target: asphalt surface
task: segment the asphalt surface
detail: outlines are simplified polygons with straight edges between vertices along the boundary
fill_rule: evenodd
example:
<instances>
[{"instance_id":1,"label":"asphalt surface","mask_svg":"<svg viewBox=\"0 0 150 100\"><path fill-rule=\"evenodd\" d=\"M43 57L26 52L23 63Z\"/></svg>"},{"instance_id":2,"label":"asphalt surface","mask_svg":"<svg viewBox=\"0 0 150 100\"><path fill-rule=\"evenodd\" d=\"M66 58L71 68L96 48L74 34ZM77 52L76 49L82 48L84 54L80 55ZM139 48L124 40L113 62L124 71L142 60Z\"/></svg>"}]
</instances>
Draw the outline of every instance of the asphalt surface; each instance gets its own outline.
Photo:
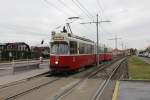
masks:
<instances>
[{"instance_id":1,"label":"asphalt surface","mask_svg":"<svg viewBox=\"0 0 150 100\"><path fill-rule=\"evenodd\" d=\"M43 86L32 91L32 90L22 95L20 95L17 97L13 99L18 100L54 100L60 95L73 86L80 81L83 77L83 76L87 74L89 74L90 70L92 71L93 68L93 70L97 67L92 67L92 68L87 70L77 74L80 74L78 75L74 74L69 76L59 76L60 78L59 80L54 82L54 83L47 84ZM104 82L104 81L109 73L110 71L111 73L115 65L114 63L109 69L103 72L103 71L98 72L96 77L87 78L70 91L62 98L60 99L67 100L89 100L93 99L93 98L99 89L99 87L102 87ZM33 88L39 85L44 83L44 84L52 80L53 80L54 76L49 76L51 77L46 77L38 78L34 80L28 80L24 82L20 83L16 85L13 85L9 87L3 88L0 89L0 99L3 98L7 98L8 96L12 96L27 90L31 88ZM104 92L103 96L100 98L98 99L105 100L111 100L112 94L114 89L115 81L114 79L113 81L111 81L109 85ZM43 66L47 66L48 68L48 63L44 63L39 67ZM119 63L119 61L115 63ZM106 68L109 66L105 66ZM81 74L85 74L83 75ZM105 75L106 73L107 75ZM11 90L13 91L10 91Z\"/></svg>"},{"instance_id":2,"label":"asphalt surface","mask_svg":"<svg viewBox=\"0 0 150 100\"><path fill-rule=\"evenodd\" d=\"M67 88L69 87L78 81L80 79L65 78L63 78L59 80L58 81L51 84L49 84L34 91L32 91L32 92L17 98L15 99L18 100L53 100L56 95L58 95Z\"/></svg>"},{"instance_id":3,"label":"asphalt surface","mask_svg":"<svg viewBox=\"0 0 150 100\"><path fill-rule=\"evenodd\" d=\"M28 67L27 66L31 65L29 66L39 64L39 60L34 60L32 61L24 61L16 62L4 63L0 63L0 77L3 76L9 75L16 74L27 71L37 69L36 67L34 68L32 67L31 69ZM39 65L39 69L40 68L48 67L49 65L49 63L47 59L46 61ZM18 66L18 70L20 66L20 69L22 67L22 69L15 72L13 72L13 68L14 66L16 70ZM24 65L26 67L23 68Z\"/></svg>"},{"instance_id":4,"label":"asphalt surface","mask_svg":"<svg viewBox=\"0 0 150 100\"><path fill-rule=\"evenodd\" d=\"M105 81L101 79L97 80L99 79L89 79L85 81L78 86L73 90L74 91L68 94L68 95L63 98L63 100L92 100L92 98L95 94L95 93L97 90L99 85L103 83L101 82Z\"/></svg>"},{"instance_id":5,"label":"asphalt surface","mask_svg":"<svg viewBox=\"0 0 150 100\"><path fill-rule=\"evenodd\" d=\"M140 59L149 64L150 64L150 58L144 57L137 57Z\"/></svg>"}]
</instances>

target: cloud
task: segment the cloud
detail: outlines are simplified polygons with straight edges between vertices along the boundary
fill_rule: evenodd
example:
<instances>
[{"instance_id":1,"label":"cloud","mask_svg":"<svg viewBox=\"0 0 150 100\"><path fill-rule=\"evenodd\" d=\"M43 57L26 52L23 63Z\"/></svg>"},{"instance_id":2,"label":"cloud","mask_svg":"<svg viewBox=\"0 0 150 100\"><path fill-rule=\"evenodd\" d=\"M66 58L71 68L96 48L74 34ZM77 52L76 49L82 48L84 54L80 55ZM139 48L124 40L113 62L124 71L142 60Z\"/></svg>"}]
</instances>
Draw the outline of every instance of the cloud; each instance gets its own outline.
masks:
<instances>
[{"instance_id":1,"label":"cloud","mask_svg":"<svg viewBox=\"0 0 150 100\"><path fill-rule=\"evenodd\" d=\"M41 41L41 39L46 37L50 37L50 32L58 26L62 25L61 26L65 25L66 21L65 20L69 17L74 16L78 16L82 18L82 20L77 21L71 24L73 32L77 35L84 36L93 40L96 40L96 28L94 24L84 25L78 24L81 22L93 21L93 19L89 19L87 15L70 0L46 0L50 3L48 3L43 0L0 0L0 33L1 37L0 38L0 42L15 41L25 41L33 45L37 42ZM99 28L100 32L100 41L114 47L114 43L107 40L113 37L116 34L123 39L118 41L119 49L122 41L128 45L128 47L143 48L147 46L149 43L144 41L150 38L149 31L150 20L149 22L150 15L149 11L150 7L149 5L150 1L148 0L99 0L99 4L97 0L80 0L83 6L88 10L90 14L92 14L94 19L96 19L96 14L101 12L103 12L102 16L100 13L100 19L107 20L111 20L111 23L105 23L101 24ZM34 35L34 39L32 38ZM128 41L128 43L125 42Z\"/></svg>"}]
</instances>

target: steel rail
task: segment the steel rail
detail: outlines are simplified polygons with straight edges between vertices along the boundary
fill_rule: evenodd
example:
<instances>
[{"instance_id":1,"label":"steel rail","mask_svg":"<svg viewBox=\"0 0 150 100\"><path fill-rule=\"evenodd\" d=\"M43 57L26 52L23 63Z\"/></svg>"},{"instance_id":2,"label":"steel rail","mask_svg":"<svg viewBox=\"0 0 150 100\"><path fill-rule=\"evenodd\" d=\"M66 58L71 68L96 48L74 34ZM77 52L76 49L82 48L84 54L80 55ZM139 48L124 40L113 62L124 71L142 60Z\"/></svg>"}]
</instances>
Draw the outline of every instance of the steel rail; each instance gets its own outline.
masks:
<instances>
[{"instance_id":1,"label":"steel rail","mask_svg":"<svg viewBox=\"0 0 150 100\"><path fill-rule=\"evenodd\" d=\"M83 76L86 78L81 79L74 84L70 87L65 90L61 93L57 95L54 96L53 100L60 100L61 99L73 91L73 89L81 83L89 78L94 75L96 75L94 74L98 72L97 71L99 71L103 69L105 67L101 67L105 65L101 65L97 68L100 70L96 70L96 72L94 72L90 74ZM99 68L99 67L100 67L101 68Z\"/></svg>"},{"instance_id":2,"label":"steel rail","mask_svg":"<svg viewBox=\"0 0 150 100\"><path fill-rule=\"evenodd\" d=\"M99 68L98 66L96 70L95 68L93 73L93 71L89 74L84 76L86 77L82 79L77 82L65 90L59 94L55 95L53 99L51 100L59 100L66 96L73 91L74 88L78 86L78 85L84 81L85 81L90 78L92 77L104 69L107 68L104 64L100 65ZM111 62L112 65L114 63L119 60L117 58L116 60Z\"/></svg>"},{"instance_id":3,"label":"steel rail","mask_svg":"<svg viewBox=\"0 0 150 100\"><path fill-rule=\"evenodd\" d=\"M118 64L116 66L109 77L107 77L109 78L103 81L103 82L99 87L94 95L91 100L99 100L99 99L102 95L106 87L109 83L111 79L113 76L114 74L115 76L115 73L120 66L126 59L127 58L123 58L123 60Z\"/></svg>"},{"instance_id":4,"label":"steel rail","mask_svg":"<svg viewBox=\"0 0 150 100\"><path fill-rule=\"evenodd\" d=\"M47 75L51 76L52 75L48 73L50 72L45 72L47 73L43 73L41 74L36 76L30 77L29 78L17 81L5 84L6 85L0 85L0 89L6 88L12 86L17 85L21 83L27 82L32 79L39 78L43 76L47 76Z\"/></svg>"},{"instance_id":5,"label":"steel rail","mask_svg":"<svg viewBox=\"0 0 150 100\"><path fill-rule=\"evenodd\" d=\"M94 75L95 75L99 72L105 68L107 68L103 65L100 66L96 69L93 70L97 70L89 74L84 76L85 78L82 79L78 81L70 87L63 91L61 94L54 96L54 99L52 100L58 100L62 98L72 92L75 87L81 83ZM54 79L50 81L35 87L29 89L20 93L18 93L12 96L10 96L6 98L3 99L7 100L10 100L18 97L29 93L30 92L40 88L47 85L52 83L60 79L61 78L57 78L55 79ZM114 63L113 61L112 64Z\"/></svg>"},{"instance_id":6,"label":"steel rail","mask_svg":"<svg viewBox=\"0 0 150 100\"><path fill-rule=\"evenodd\" d=\"M11 100L18 97L22 95L28 94L30 92L40 88L47 85L57 81L61 79L59 78L55 78L57 79L54 79L45 83L35 87L29 89L20 93L15 94L15 95L5 98L3 99L6 100Z\"/></svg>"}]
</instances>

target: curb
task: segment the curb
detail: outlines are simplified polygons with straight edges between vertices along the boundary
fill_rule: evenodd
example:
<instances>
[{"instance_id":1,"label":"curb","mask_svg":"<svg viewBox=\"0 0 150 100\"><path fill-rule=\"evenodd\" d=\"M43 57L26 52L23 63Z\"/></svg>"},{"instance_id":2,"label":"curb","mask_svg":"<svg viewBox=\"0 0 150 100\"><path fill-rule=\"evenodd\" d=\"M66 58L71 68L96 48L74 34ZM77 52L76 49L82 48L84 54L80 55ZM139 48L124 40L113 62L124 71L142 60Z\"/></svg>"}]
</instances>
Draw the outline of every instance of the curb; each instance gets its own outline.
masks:
<instances>
[{"instance_id":1,"label":"curb","mask_svg":"<svg viewBox=\"0 0 150 100\"><path fill-rule=\"evenodd\" d=\"M119 89L120 81L116 81L116 83L114 91L112 98L112 100L117 100Z\"/></svg>"}]
</instances>

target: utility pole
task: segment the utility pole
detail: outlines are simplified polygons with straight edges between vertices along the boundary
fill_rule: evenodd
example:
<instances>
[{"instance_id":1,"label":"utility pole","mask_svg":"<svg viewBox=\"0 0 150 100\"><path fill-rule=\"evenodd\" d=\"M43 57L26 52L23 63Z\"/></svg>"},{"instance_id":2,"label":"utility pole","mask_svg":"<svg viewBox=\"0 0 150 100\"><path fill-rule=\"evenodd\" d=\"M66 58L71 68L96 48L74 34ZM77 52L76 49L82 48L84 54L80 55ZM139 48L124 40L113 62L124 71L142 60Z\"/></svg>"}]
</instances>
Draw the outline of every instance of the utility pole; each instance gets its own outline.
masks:
<instances>
[{"instance_id":1,"label":"utility pole","mask_svg":"<svg viewBox=\"0 0 150 100\"><path fill-rule=\"evenodd\" d=\"M124 49L124 43L123 42L121 43L122 49L123 51Z\"/></svg>"},{"instance_id":2,"label":"utility pole","mask_svg":"<svg viewBox=\"0 0 150 100\"><path fill-rule=\"evenodd\" d=\"M108 40L115 40L115 49L117 50L118 49L117 45L118 43L118 39L122 39L120 38L118 38L116 34L115 37L116 38L112 38Z\"/></svg>"},{"instance_id":3,"label":"utility pole","mask_svg":"<svg viewBox=\"0 0 150 100\"><path fill-rule=\"evenodd\" d=\"M97 33L97 48L96 53L97 57L96 55L97 59L97 66L99 66L99 52L98 48L99 44L99 35L98 26L99 28L98 24L99 26L98 14L96 15L97 19L96 23Z\"/></svg>"},{"instance_id":4,"label":"utility pole","mask_svg":"<svg viewBox=\"0 0 150 100\"><path fill-rule=\"evenodd\" d=\"M116 34L115 37L116 38L112 38L108 40L114 40L115 41L115 45L116 55L118 55L118 49L117 45L118 43L118 39L122 39L120 38L118 38Z\"/></svg>"},{"instance_id":5,"label":"utility pole","mask_svg":"<svg viewBox=\"0 0 150 100\"><path fill-rule=\"evenodd\" d=\"M122 48L122 51L123 55L122 53L123 57L125 54L124 45L123 41L121 44Z\"/></svg>"},{"instance_id":6,"label":"utility pole","mask_svg":"<svg viewBox=\"0 0 150 100\"><path fill-rule=\"evenodd\" d=\"M99 51L98 53L99 49L99 31L98 27L99 29L99 24L103 22L112 22L110 21L99 21L98 17L99 17L98 13L96 16L96 21L91 22L79 23L82 24L92 24L92 23L96 24L97 38L97 46L96 50L97 48L96 52L97 64L97 66L99 66Z\"/></svg>"}]
</instances>

